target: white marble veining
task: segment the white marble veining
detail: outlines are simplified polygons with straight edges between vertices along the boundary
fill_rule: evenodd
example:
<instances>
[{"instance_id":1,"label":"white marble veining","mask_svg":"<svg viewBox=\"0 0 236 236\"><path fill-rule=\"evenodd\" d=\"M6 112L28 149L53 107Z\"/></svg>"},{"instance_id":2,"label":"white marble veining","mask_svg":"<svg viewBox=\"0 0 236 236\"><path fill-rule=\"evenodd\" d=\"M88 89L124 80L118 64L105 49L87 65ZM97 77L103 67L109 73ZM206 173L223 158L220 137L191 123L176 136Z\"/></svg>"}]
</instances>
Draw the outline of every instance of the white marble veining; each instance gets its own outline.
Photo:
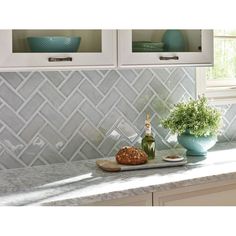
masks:
<instances>
[{"instance_id":1,"label":"white marble veining","mask_svg":"<svg viewBox=\"0 0 236 236\"><path fill-rule=\"evenodd\" d=\"M207 183L221 180L236 179L236 143L222 143L217 145L209 153L207 158L193 157L188 157L188 165L177 167L130 171L113 173L101 171L95 164L95 160L87 160L70 163L45 166L31 167L12 170L4 170L0 171L0 205L79 205L88 204L92 202L136 195L156 191L163 191L201 183ZM167 155L170 151L161 151L162 155ZM183 152L183 150L175 150L178 152Z\"/></svg>"}]
</instances>

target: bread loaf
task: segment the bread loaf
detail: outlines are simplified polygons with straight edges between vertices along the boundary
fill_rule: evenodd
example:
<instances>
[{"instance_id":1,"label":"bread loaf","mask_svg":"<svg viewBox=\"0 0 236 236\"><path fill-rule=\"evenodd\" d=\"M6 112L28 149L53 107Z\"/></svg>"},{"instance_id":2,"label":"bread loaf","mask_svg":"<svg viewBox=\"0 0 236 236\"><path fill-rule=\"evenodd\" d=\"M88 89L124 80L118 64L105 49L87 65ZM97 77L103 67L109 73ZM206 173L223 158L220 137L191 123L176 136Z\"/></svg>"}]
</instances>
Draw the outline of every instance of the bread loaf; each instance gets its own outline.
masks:
<instances>
[{"instance_id":1,"label":"bread loaf","mask_svg":"<svg viewBox=\"0 0 236 236\"><path fill-rule=\"evenodd\" d=\"M129 146L128 146L121 148L116 155L116 160L119 164L132 165L136 165L143 164L147 162L148 158L147 154L142 150L138 148Z\"/></svg>"}]
</instances>

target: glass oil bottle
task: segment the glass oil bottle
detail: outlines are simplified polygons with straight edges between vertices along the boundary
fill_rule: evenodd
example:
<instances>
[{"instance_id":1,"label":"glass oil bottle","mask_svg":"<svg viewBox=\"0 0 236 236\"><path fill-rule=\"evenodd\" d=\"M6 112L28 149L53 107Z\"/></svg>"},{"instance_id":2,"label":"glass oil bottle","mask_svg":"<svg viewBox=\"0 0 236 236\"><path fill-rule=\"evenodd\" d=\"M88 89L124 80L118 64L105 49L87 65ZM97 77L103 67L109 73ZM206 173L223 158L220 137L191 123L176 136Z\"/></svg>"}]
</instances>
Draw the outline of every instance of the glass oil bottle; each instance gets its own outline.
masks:
<instances>
[{"instance_id":1,"label":"glass oil bottle","mask_svg":"<svg viewBox=\"0 0 236 236\"><path fill-rule=\"evenodd\" d=\"M151 128L150 115L151 114L147 113L145 123L145 135L142 139L142 140L141 144L142 148L148 156L148 160L151 160L155 158L155 140L152 133Z\"/></svg>"}]
</instances>

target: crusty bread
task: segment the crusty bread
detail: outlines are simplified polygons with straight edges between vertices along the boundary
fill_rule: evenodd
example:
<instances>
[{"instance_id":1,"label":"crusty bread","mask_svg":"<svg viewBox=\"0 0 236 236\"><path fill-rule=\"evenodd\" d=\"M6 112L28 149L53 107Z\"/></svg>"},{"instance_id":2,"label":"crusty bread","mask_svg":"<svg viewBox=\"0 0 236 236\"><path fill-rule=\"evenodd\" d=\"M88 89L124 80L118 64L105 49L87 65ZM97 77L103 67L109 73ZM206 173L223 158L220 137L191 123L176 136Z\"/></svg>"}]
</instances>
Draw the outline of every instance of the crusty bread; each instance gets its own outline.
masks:
<instances>
[{"instance_id":1,"label":"crusty bread","mask_svg":"<svg viewBox=\"0 0 236 236\"><path fill-rule=\"evenodd\" d=\"M143 164L147 162L148 158L147 154L142 150L138 148L129 146L128 146L121 148L116 155L116 160L119 164L132 165L136 165Z\"/></svg>"}]
</instances>

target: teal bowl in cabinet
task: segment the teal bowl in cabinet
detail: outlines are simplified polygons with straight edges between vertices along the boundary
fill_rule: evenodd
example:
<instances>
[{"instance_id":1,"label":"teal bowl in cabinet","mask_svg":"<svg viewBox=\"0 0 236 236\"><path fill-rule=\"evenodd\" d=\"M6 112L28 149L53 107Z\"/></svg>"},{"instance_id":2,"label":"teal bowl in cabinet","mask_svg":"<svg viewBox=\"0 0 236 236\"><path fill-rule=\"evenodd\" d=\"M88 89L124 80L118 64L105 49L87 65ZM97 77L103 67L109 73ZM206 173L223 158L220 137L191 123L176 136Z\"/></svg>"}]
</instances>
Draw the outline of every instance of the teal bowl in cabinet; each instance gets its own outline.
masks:
<instances>
[{"instance_id":1,"label":"teal bowl in cabinet","mask_svg":"<svg viewBox=\"0 0 236 236\"><path fill-rule=\"evenodd\" d=\"M77 52L80 45L81 39L81 37L73 37L55 36L44 36L40 37L28 37L27 39L31 52Z\"/></svg>"}]
</instances>

